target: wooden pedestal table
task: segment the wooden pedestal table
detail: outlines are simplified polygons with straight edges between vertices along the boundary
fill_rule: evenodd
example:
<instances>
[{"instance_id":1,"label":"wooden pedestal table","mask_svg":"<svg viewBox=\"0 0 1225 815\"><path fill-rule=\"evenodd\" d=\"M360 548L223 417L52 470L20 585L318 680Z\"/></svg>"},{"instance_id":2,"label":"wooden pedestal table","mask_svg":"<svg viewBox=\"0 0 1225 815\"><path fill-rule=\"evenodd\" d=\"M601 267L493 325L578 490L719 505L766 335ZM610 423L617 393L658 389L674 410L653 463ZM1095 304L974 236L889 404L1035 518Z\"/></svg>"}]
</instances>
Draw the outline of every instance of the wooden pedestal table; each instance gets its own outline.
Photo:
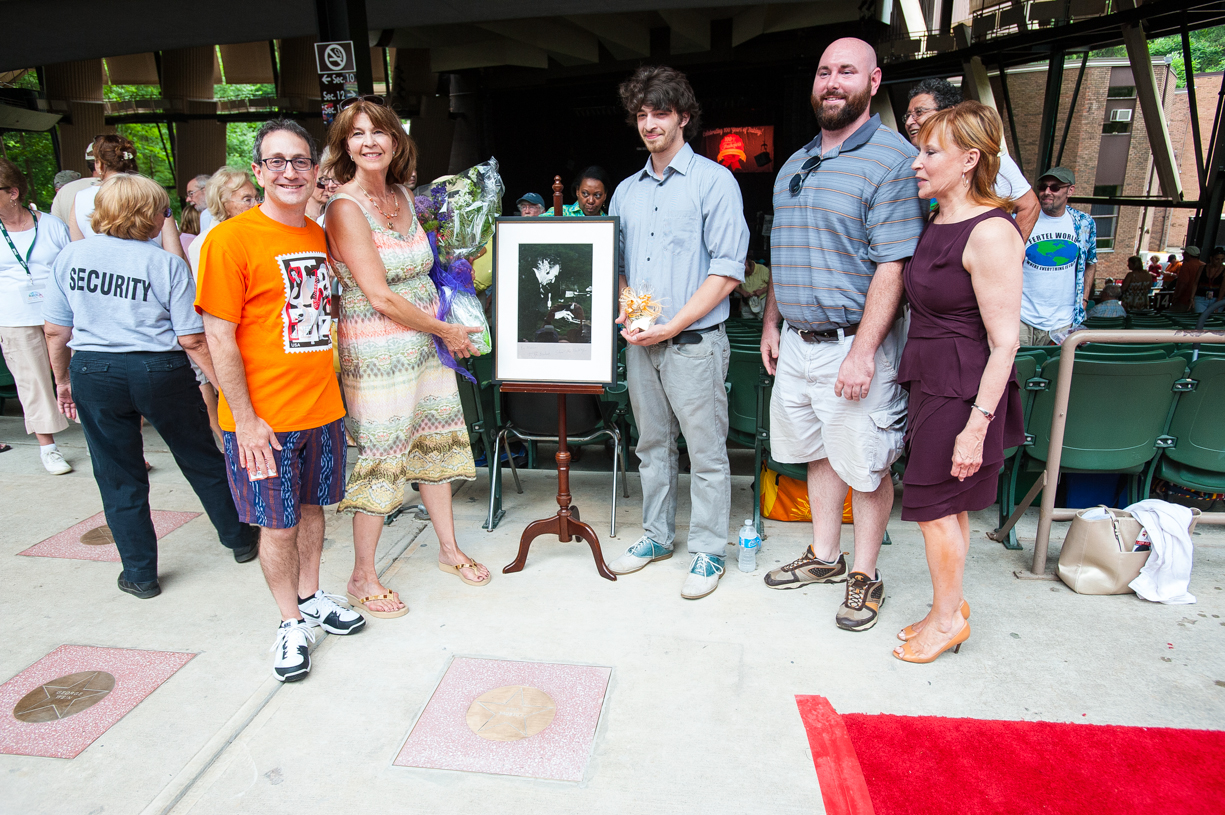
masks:
<instances>
[{"instance_id":1,"label":"wooden pedestal table","mask_svg":"<svg viewBox=\"0 0 1225 815\"><path fill-rule=\"evenodd\" d=\"M587 542L594 557L598 574L613 582L617 579L606 566L597 534L591 526L581 521L578 507L572 506L569 481L571 455L567 446L566 394L602 394L604 389L602 385L531 383L504 382L500 385L502 392L556 393L558 400L558 451L555 458L558 466L558 492L556 498L559 508L556 515L530 523L522 534L517 556L513 562L503 568L503 574L521 571L525 565L530 545L539 536L556 534L560 542L572 542L576 537Z\"/></svg>"}]
</instances>

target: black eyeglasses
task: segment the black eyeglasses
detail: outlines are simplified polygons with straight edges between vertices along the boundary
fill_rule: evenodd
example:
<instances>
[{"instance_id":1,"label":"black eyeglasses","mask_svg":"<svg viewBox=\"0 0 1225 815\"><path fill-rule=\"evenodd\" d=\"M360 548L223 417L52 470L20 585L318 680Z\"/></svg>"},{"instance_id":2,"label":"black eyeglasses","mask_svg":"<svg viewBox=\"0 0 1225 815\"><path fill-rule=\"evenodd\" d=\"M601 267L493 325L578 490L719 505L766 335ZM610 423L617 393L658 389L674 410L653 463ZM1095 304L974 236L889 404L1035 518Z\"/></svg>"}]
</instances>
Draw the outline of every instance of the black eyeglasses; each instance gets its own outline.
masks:
<instances>
[{"instance_id":1,"label":"black eyeglasses","mask_svg":"<svg viewBox=\"0 0 1225 815\"><path fill-rule=\"evenodd\" d=\"M1071 185L1056 183L1039 183L1036 190L1039 192L1051 191L1056 193Z\"/></svg>"},{"instance_id":2,"label":"black eyeglasses","mask_svg":"<svg viewBox=\"0 0 1225 815\"><path fill-rule=\"evenodd\" d=\"M804 162L801 168L801 172L792 177L789 184L789 191L792 196L797 196L801 190L808 176L820 166L823 160L821 156L813 156Z\"/></svg>"},{"instance_id":3,"label":"black eyeglasses","mask_svg":"<svg viewBox=\"0 0 1225 815\"><path fill-rule=\"evenodd\" d=\"M291 159L287 159L279 157L262 159L258 162L271 172L279 173L284 171L286 167L291 165L297 172L306 172L311 170L315 165L314 160L308 157L296 157Z\"/></svg>"},{"instance_id":4,"label":"black eyeglasses","mask_svg":"<svg viewBox=\"0 0 1225 815\"><path fill-rule=\"evenodd\" d=\"M338 110L342 111L360 101L366 101L379 106L385 106L385 100L383 96L377 95L359 95L361 96L349 97L339 103Z\"/></svg>"}]
</instances>

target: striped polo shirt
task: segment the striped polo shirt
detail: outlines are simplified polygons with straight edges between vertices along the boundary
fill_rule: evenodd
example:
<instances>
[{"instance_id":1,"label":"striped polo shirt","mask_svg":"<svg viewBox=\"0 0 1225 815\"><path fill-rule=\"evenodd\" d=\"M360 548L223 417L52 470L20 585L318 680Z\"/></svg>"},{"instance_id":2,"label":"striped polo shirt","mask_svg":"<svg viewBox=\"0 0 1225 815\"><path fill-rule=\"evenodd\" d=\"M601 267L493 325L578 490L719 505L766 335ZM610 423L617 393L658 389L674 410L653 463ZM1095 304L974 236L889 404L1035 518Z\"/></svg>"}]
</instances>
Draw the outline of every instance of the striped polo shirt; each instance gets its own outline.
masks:
<instances>
[{"instance_id":1,"label":"striped polo shirt","mask_svg":"<svg viewBox=\"0 0 1225 815\"><path fill-rule=\"evenodd\" d=\"M787 160L778 175L773 190L774 216L771 237L771 263L775 298L785 320L800 330L826 330L860 323L868 289L878 263L905 260L912 255L925 223L925 214L911 165L918 151L898 133L883 126L878 115L874 116L840 145L823 155L821 164L807 176L798 195L793 196L788 186L807 160L821 153L821 133Z\"/></svg>"}]
</instances>

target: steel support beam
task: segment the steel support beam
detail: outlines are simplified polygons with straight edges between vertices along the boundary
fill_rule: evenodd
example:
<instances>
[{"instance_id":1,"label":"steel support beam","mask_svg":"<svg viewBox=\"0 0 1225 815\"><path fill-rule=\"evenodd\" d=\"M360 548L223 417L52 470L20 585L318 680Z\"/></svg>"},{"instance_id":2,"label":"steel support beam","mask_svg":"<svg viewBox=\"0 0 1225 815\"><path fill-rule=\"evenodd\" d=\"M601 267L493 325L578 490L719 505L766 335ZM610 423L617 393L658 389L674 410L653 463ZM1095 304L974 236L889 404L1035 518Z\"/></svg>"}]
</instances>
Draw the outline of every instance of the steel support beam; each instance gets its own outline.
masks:
<instances>
[{"instance_id":1,"label":"steel support beam","mask_svg":"<svg viewBox=\"0 0 1225 815\"><path fill-rule=\"evenodd\" d=\"M1014 112L1011 102L1005 66L1002 59L999 63L999 79L1010 131L1015 151L1014 160L1023 175L1024 171L1021 152L1019 148L1019 139ZM1005 139L1004 144L1005 153L1007 143Z\"/></svg>"},{"instance_id":2,"label":"steel support beam","mask_svg":"<svg viewBox=\"0 0 1225 815\"><path fill-rule=\"evenodd\" d=\"M1201 193L1201 202L1205 203L1203 210L1197 210L1195 244L1201 247L1201 257L1207 257L1211 249L1217 245L1219 228L1225 204L1225 142L1225 122L1222 122L1222 110L1225 105L1225 85L1223 85L1216 113L1215 142L1212 147L1206 174L1207 184L1205 196Z\"/></svg>"},{"instance_id":3,"label":"steel support beam","mask_svg":"<svg viewBox=\"0 0 1225 815\"><path fill-rule=\"evenodd\" d=\"M1064 48L1053 49L1049 63L1038 143L1038 148L1035 167L1035 178L1053 166L1054 150L1058 115L1062 86L1065 57Z\"/></svg>"},{"instance_id":4,"label":"steel support beam","mask_svg":"<svg viewBox=\"0 0 1225 815\"><path fill-rule=\"evenodd\" d=\"M1186 26L1186 16L1184 12L1184 19L1181 34L1184 62L1184 73L1186 80L1190 118L1190 124L1193 138L1196 163L1197 178L1202 196L1207 174L1205 158L1203 152L1202 135L1199 120L1198 103L1195 86L1195 73L1188 28Z\"/></svg>"},{"instance_id":5,"label":"steel support beam","mask_svg":"<svg viewBox=\"0 0 1225 815\"><path fill-rule=\"evenodd\" d=\"M1079 96L1086 70L1090 52L1086 51L1083 55L1069 107L1069 113L1065 120L1065 124L1054 163L1056 165L1061 165L1073 117L1073 113L1076 109Z\"/></svg>"},{"instance_id":6,"label":"steel support beam","mask_svg":"<svg viewBox=\"0 0 1225 815\"><path fill-rule=\"evenodd\" d=\"M1156 82L1146 36L1139 24L1122 27L1124 42L1132 71L1139 103L1144 116L1147 134L1159 183L1163 194L1173 200L1182 200L1183 192L1170 137L1163 104L1157 93Z\"/></svg>"},{"instance_id":7,"label":"steel support beam","mask_svg":"<svg viewBox=\"0 0 1225 815\"><path fill-rule=\"evenodd\" d=\"M354 48L355 64L359 95L373 94L373 73L370 57L370 42L365 0L315 0L318 24L319 42L327 42L352 40Z\"/></svg>"}]
</instances>

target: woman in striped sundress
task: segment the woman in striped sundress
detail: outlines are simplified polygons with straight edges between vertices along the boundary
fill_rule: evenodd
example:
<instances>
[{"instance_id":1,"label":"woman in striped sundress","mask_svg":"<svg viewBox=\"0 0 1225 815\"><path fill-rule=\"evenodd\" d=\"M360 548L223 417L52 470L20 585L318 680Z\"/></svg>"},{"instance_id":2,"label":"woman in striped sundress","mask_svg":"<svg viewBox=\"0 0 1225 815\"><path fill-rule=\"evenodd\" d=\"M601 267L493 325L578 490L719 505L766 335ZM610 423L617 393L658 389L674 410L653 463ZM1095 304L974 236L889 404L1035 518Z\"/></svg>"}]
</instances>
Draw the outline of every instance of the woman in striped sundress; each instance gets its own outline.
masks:
<instances>
[{"instance_id":1,"label":"woman in striped sundress","mask_svg":"<svg viewBox=\"0 0 1225 815\"><path fill-rule=\"evenodd\" d=\"M379 582L375 567L375 552L385 517L401 507L406 485L417 483L439 540L439 568L472 585L486 585L490 579L489 570L464 554L456 544L449 482L475 479L475 469L455 376L440 360L433 339L436 334L456 357L467 357L473 350L467 333L480 329L449 324L435 319L439 295L428 274L434 260L425 232L415 218L411 194L403 184L413 172L417 149L390 108L363 98L343 108L330 130L328 174L342 183L329 205L326 226L331 257L343 287L338 335L342 382L348 410L346 425L359 450L340 510L354 513L355 568L347 589L351 604L375 617L401 616L409 609Z\"/></svg>"}]
</instances>

